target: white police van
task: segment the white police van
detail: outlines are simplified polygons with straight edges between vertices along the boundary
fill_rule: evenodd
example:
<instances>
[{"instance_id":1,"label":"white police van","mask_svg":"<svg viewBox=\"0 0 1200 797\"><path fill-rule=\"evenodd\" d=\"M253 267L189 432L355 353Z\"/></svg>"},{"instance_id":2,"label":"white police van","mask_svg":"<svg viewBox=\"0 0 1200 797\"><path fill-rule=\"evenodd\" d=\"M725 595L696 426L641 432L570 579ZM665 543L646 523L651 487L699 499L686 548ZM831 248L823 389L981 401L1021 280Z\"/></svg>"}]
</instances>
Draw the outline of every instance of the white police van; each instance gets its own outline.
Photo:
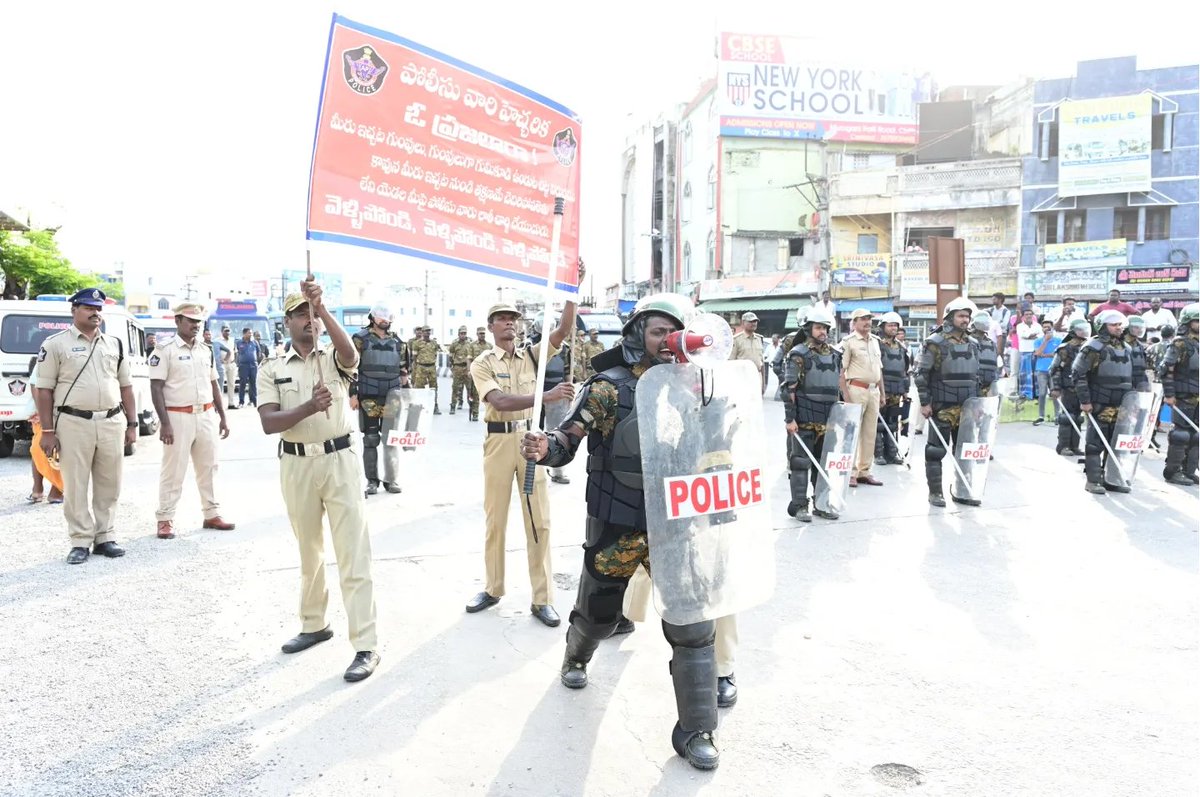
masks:
<instances>
[{"instance_id":1,"label":"white police van","mask_svg":"<svg viewBox=\"0 0 1200 797\"><path fill-rule=\"evenodd\" d=\"M54 295L32 300L0 301L0 457L10 456L16 440L31 440L32 430L29 420L35 411L30 378L41 346L46 338L72 326L71 306L66 296ZM120 339L130 366L140 434L144 436L156 433L158 424L150 395L145 333L139 322L122 307L108 300L102 312L104 332ZM126 446L126 455L132 454L133 446Z\"/></svg>"}]
</instances>

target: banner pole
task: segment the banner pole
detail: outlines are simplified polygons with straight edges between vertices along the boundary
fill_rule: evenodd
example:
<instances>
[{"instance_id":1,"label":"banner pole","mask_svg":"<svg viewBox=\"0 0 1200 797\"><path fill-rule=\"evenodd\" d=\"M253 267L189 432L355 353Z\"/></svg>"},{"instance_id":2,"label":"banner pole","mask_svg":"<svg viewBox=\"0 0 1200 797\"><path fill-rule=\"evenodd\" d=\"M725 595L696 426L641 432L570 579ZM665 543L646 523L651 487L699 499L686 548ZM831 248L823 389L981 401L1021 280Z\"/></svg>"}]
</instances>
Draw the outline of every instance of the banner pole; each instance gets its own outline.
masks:
<instances>
[{"instance_id":1,"label":"banner pole","mask_svg":"<svg viewBox=\"0 0 1200 797\"><path fill-rule=\"evenodd\" d=\"M540 428L543 399L543 391L547 366L550 330L547 328L556 285L557 265L565 200L561 197L555 197L550 255L543 304L543 320L539 346L532 419ZM532 494L536 466L534 462L527 460L522 492L527 496Z\"/></svg>"}]
</instances>

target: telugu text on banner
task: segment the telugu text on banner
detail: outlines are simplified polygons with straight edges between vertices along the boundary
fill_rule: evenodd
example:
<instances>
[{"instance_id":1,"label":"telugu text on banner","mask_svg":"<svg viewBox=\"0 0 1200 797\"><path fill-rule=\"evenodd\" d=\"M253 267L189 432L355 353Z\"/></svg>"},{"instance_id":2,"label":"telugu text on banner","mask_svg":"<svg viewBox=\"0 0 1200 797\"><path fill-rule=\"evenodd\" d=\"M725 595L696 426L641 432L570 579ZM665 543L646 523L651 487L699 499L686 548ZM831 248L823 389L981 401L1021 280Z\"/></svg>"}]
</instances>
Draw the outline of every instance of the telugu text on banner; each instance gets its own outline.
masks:
<instances>
[{"instance_id":1,"label":"telugu text on banner","mask_svg":"<svg viewBox=\"0 0 1200 797\"><path fill-rule=\"evenodd\" d=\"M550 256L554 198L562 195L565 204L556 279L558 289L577 291L581 122L570 110L521 86L400 37L335 15L331 29L311 169L307 226L309 239L375 248L527 282L545 284Z\"/></svg>"}]
</instances>

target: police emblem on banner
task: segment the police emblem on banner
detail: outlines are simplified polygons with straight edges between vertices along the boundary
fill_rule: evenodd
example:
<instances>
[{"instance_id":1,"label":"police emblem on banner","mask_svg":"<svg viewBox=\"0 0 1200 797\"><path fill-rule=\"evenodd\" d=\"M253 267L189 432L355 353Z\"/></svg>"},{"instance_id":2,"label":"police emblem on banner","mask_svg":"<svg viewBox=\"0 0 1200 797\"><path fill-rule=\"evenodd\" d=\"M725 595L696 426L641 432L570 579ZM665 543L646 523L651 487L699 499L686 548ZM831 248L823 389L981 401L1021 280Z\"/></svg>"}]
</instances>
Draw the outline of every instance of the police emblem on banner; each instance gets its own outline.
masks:
<instances>
[{"instance_id":1,"label":"police emblem on banner","mask_svg":"<svg viewBox=\"0 0 1200 797\"><path fill-rule=\"evenodd\" d=\"M371 46L364 46L343 52L343 76L348 86L358 94L369 95L377 93L382 89L388 68L387 64Z\"/></svg>"},{"instance_id":2,"label":"police emblem on banner","mask_svg":"<svg viewBox=\"0 0 1200 797\"><path fill-rule=\"evenodd\" d=\"M727 95L729 99L734 106L742 106L747 101L750 91L751 77L750 73L731 72L727 74Z\"/></svg>"},{"instance_id":3,"label":"police emblem on banner","mask_svg":"<svg viewBox=\"0 0 1200 797\"><path fill-rule=\"evenodd\" d=\"M578 143L571 129L567 128L555 134L553 141L553 150L555 158L562 166L567 167L572 165L576 157Z\"/></svg>"},{"instance_id":4,"label":"police emblem on banner","mask_svg":"<svg viewBox=\"0 0 1200 797\"><path fill-rule=\"evenodd\" d=\"M24 395L26 388L26 383L18 379L14 379L8 383L8 387L12 395L18 397Z\"/></svg>"}]
</instances>

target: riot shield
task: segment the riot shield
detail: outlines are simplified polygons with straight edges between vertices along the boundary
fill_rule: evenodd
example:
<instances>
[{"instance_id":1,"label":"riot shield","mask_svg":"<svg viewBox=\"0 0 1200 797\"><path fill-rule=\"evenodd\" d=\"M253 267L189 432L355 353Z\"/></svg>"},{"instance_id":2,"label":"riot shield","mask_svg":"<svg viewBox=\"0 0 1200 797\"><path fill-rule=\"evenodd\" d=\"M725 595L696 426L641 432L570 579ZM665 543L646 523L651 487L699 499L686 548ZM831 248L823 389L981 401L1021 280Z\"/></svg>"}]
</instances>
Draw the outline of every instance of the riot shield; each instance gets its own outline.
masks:
<instances>
[{"instance_id":1,"label":"riot shield","mask_svg":"<svg viewBox=\"0 0 1200 797\"><path fill-rule=\"evenodd\" d=\"M1110 454L1105 466L1105 480L1108 484L1132 486L1142 452L1149 443L1158 406L1161 397L1160 393L1130 391L1125 396L1119 409L1111 444L1115 462Z\"/></svg>"},{"instance_id":2,"label":"riot shield","mask_svg":"<svg viewBox=\"0 0 1200 797\"><path fill-rule=\"evenodd\" d=\"M958 465L951 494L960 499L982 501L990 457L996 438L1000 417L1002 396L996 395L983 398L970 398L960 407L960 421L954 441L954 450L952 454Z\"/></svg>"},{"instance_id":3,"label":"riot shield","mask_svg":"<svg viewBox=\"0 0 1200 797\"><path fill-rule=\"evenodd\" d=\"M397 388L389 392L382 417L381 432L386 446L398 447L403 451L407 452L424 450L428 444L432 423L432 410L435 405L435 396L433 388Z\"/></svg>"},{"instance_id":4,"label":"riot shield","mask_svg":"<svg viewBox=\"0 0 1200 797\"><path fill-rule=\"evenodd\" d=\"M652 366L637 382L636 401L652 579L658 611L668 623L684 625L737 613L765 601L773 590L775 566L768 477L760 381L752 363L740 360L720 362L703 369L691 363Z\"/></svg>"},{"instance_id":5,"label":"riot shield","mask_svg":"<svg viewBox=\"0 0 1200 797\"><path fill-rule=\"evenodd\" d=\"M838 402L831 406L827 421L823 446L818 463L828 477L828 483L819 474L814 492L814 504L820 511L839 513L844 510L846 494L857 454L857 447L862 414L862 405Z\"/></svg>"},{"instance_id":6,"label":"riot shield","mask_svg":"<svg viewBox=\"0 0 1200 797\"><path fill-rule=\"evenodd\" d=\"M557 429L567 418L572 402L567 400L547 402L543 404L544 423L542 428L547 432Z\"/></svg>"}]
</instances>

